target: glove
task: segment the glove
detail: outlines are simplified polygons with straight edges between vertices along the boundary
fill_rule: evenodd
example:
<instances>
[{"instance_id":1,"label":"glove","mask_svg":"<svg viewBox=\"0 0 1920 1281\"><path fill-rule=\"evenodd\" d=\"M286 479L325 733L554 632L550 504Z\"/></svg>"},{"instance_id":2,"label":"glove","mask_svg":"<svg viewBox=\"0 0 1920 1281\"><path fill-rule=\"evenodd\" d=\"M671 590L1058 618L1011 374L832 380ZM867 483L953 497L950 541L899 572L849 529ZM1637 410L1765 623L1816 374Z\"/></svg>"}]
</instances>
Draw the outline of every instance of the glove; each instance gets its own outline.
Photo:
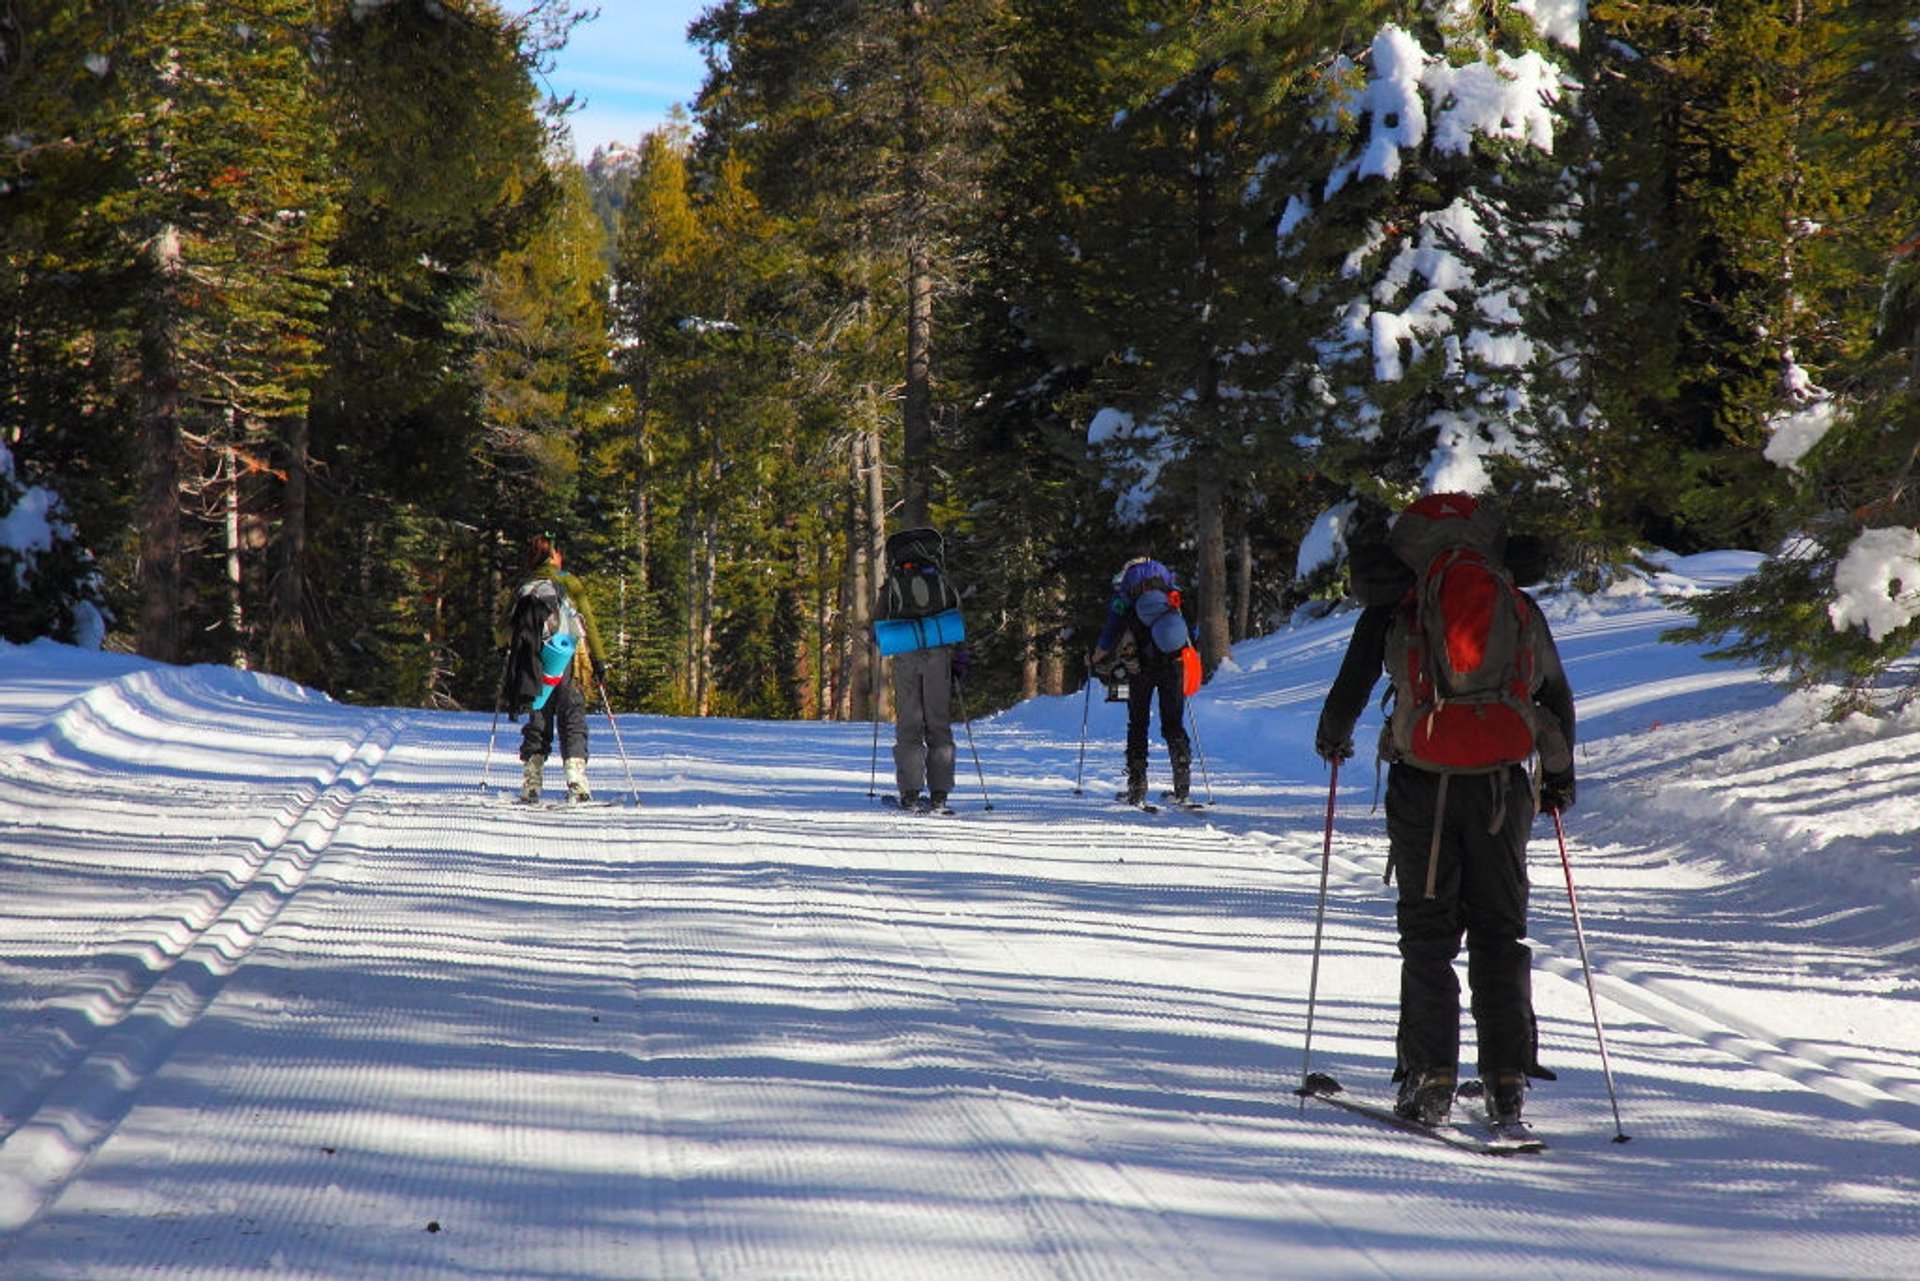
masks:
<instances>
[{"instance_id":1,"label":"glove","mask_svg":"<svg viewBox=\"0 0 1920 1281\"><path fill-rule=\"evenodd\" d=\"M1352 759L1355 750L1353 741L1350 735L1336 738L1327 731L1321 731L1316 734L1315 747L1316 754L1332 764Z\"/></svg>"},{"instance_id":2,"label":"glove","mask_svg":"<svg viewBox=\"0 0 1920 1281\"><path fill-rule=\"evenodd\" d=\"M592 666L593 675L596 682L603 685L607 682L609 669L606 661L595 661Z\"/></svg>"},{"instance_id":3,"label":"glove","mask_svg":"<svg viewBox=\"0 0 1920 1281\"><path fill-rule=\"evenodd\" d=\"M1542 810L1563 812L1572 808L1575 802L1576 787L1574 774L1569 771L1564 773L1547 774L1543 776L1539 790L1539 803Z\"/></svg>"},{"instance_id":4,"label":"glove","mask_svg":"<svg viewBox=\"0 0 1920 1281\"><path fill-rule=\"evenodd\" d=\"M952 676L955 681L964 683L971 666L971 659L970 652L965 646L956 647L951 657L951 670Z\"/></svg>"}]
</instances>

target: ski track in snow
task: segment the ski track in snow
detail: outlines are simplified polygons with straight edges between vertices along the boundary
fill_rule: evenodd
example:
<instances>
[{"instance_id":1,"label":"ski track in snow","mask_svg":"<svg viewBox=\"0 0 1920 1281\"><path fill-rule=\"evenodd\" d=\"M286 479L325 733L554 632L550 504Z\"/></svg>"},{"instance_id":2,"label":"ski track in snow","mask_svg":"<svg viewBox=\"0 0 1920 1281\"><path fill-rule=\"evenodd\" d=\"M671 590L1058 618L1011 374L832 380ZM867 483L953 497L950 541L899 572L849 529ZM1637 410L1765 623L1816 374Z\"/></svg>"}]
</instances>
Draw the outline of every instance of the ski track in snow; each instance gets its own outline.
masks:
<instances>
[{"instance_id":1,"label":"ski track in snow","mask_svg":"<svg viewBox=\"0 0 1920 1281\"><path fill-rule=\"evenodd\" d=\"M1106 804L1123 713L1056 698L972 727L994 809L982 809L965 738L958 817L899 815L874 804L868 727L622 719L641 805L577 810L506 806L485 716L345 709L273 680L111 661L67 677L55 661L0 675L0 857L14 887L0 930L0 1276L13 1277L1452 1277L1908 1277L1920 1275L1920 960L1910 923L1918 725L1830 725L1748 673L1652 641L1671 615L1629 603L1553 616L1582 704L1581 803L1566 818L1569 852L1627 1143L1617 1144L1558 847L1543 819L1530 852L1542 1059L1561 1073L1528 1108L1551 1152L1494 1162L1294 1099L1302 1072L1327 783L1306 745L1345 635L1338 618L1246 646L1195 705L1211 811L1151 817ZM1341 773L1310 1059L1364 1097L1388 1097L1396 962L1373 772L1357 761ZM628 777L599 721L596 788L624 799Z\"/></svg>"}]
</instances>

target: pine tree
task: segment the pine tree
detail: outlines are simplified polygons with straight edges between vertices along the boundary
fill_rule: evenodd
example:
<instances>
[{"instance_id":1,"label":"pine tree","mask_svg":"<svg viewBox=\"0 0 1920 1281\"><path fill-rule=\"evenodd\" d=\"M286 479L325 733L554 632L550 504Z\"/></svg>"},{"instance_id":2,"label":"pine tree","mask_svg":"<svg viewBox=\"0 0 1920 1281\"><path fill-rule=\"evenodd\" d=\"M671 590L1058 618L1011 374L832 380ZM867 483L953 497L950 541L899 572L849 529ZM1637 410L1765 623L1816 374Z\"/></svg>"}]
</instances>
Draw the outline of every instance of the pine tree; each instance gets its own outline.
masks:
<instances>
[{"instance_id":1,"label":"pine tree","mask_svg":"<svg viewBox=\"0 0 1920 1281\"><path fill-rule=\"evenodd\" d=\"M849 388L898 387L902 522L926 524L939 504L933 471L942 343L938 301L954 282L955 223L973 204L1002 71L995 56L1003 0L908 0L893 6L823 5L803 0L720 6L694 27L697 37L726 44L728 56L706 93L705 146L720 151L738 149L770 214L791 220L837 293L817 300L824 312L863 317L856 327L823 315L821 323L844 340L883 320L898 332L878 331L878 350L843 352Z\"/></svg>"},{"instance_id":2,"label":"pine tree","mask_svg":"<svg viewBox=\"0 0 1920 1281\"><path fill-rule=\"evenodd\" d=\"M821 486L823 433L806 397L793 394L797 362L805 362L808 340L794 331L794 298L805 293L784 224L761 208L743 161L725 157L695 200L681 158L663 137L648 140L644 164L630 191L617 270L625 375L633 392L637 422L633 458L641 483L633 515L646 543L646 588L679 606L678 700L689 709L796 715L802 698L793 682L801 643L794 580L797 515L832 507Z\"/></svg>"},{"instance_id":3,"label":"pine tree","mask_svg":"<svg viewBox=\"0 0 1920 1281\"><path fill-rule=\"evenodd\" d=\"M1920 444L1920 307L1915 304L1914 242L1920 223L1920 137L1912 110L1920 95L1910 8L1899 4L1806 4L1785 15L1738 5L1727 10L1708 63L1737 69L1715 120L1731 131L1723 146L1740 174L1730 185L1746 202L1713 205L1732 267L1750 287L1722 307L1772 358L1729 415L1790 483L1780 515L1791 536L1747 581L1688 604L1697 622L1678 634L1687 639L1728 638L1723 654L1756 659L1798 684L1833 686L1835 713L1876 709L1889 695L1878 684L1920 639L1920 508L1911 479Z\"/></svg>"},{"instance_id":4,"label":"pine tree","mask_svg":"<svg viewBox=\"0 0 1920 1281\"><path fill-rule=\"evenodd\" d=\"M144 653L169 660L187 656L186 638L222 615L250 627L237 535L242 504L236 491L243 468L265 467L259 443L279 420L302 413L315 373L315 336L328 285L323 262L333 223L324 152L309 145L313 81L308 56L316 6L303 0L254 0L242 15L213 4L60 6L27 32L53 59L24 63L22 101L34 147L66 209L65 223L39 222L41 267L57 262L100 283L104 307L82 322L125 357L141 465L138 642ZM227 530L221 560L205 556L210 529ZM244 637L229 630L225 646L244 654Z\"/></svg>"},{"instance_id":5,"label":"pine tree","mask_svg":"<svg viewBox=\"0 0 1920 1281\"><path fill-rule=\"evenodd\" d=\"M1395 505L1423 490L1489 491L1498 471L1557 486L1541 441L1567 429L1558 398L1542 382L1560 356L1544 319L1566 301L1546 295L1554 260L1568 252L1576 215L1560 148L1567 132L1570 84L1554 42L1541 39L1522 21L1489 26L1462 8L1436 19L1380 26L1348 73L1334 67L1321 111L1344 150L1318 190L1298 189L1281 225L1288 274L1304 283L1301 302L1319 314L1319 336L1311 376L1320 396L1304 406L1318 464L1356 489Z\"/></svg>"},{"instance_id":6,"label":"pine tree","mask_svg":"<svg viewBox=\"0 0 1920 1281\"><path fill-rule=\"evenodd\" d=\"M443 5L347 6L328 32L324 69L328 114L346 193L333 259L345 282L334 294L325 347L326 372L311 415L308 468L327 482L309 489L306 561L281 569L295 578L313 663L335 690L362 699L403 703L466 697L481 681L454 671L455 659L419 661L420 649L467 649L476 642L448 647L449 617L492 619L502 537L519 547L523 530L488 529L490 477L480 355L503 332L485 327L488 271L546 228L561 187L530 73L541 54L524 26L506 22L491 4Z\"/></svg>"}]
</instances>

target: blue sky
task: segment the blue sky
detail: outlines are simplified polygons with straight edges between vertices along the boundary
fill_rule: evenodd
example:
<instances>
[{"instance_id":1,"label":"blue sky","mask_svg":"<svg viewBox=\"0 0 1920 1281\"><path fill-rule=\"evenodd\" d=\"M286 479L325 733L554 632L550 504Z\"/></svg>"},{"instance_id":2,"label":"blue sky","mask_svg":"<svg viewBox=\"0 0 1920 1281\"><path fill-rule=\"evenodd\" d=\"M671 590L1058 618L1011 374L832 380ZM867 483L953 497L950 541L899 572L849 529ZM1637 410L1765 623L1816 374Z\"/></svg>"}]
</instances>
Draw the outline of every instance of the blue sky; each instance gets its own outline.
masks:
<instances>
[{"instance_id":1,"label":"blue sky","mask_svg":"<svg viewBox=\"0 0 1920 1281\"><path fill-rule=\"evenodd\" d=\"M578 152L584 158L597 147L616 142L632 144L665 121L670 107L677 102L690 109L705 72L699 51L686 40L686 28L713 0L599 0L599 17L576 28L567 47L559 53L547 87L558 96L577 94L581 107L568 118Z\"/></svg>"}]
</instances>

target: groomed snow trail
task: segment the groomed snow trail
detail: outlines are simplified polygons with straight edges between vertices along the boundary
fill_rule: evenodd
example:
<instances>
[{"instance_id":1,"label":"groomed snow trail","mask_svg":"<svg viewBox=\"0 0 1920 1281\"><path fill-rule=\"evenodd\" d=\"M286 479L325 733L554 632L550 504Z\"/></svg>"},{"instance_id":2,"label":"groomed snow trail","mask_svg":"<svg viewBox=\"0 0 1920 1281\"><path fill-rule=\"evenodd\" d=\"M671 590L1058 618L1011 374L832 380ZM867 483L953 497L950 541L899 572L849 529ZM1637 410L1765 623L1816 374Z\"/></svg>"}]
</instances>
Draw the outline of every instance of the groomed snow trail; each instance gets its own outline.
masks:
<instances>
[{"instance_id":1,"label":"groomed snow trail","mask_svg":"<svg viewBox=\"0 0 1920 1281\"><path fill-rule=\"evenodd\" d=\"M1920 1019L1911 918L1868 895L1886 838L1844 807L1855 879L1837 884L1807 875L1805 824L1767 781L1838 753L1860 778L1920 757L1920 738L1791 740L1668 767L1711 716L1772 714L1780 695L1652 643L1659 610L1555 622L1590 696L1582 801L1567 821L1628 1142L1617 1145L1552 831L1543 821L1532 852L1542 1057L1561 1074L1529 1104L1551 1152L1501 1161L1455 1152L1298 1099L1326 785L1303 745L1345 635L1335 623L1252 646L1198 704L1216 810L1149 817L1101 802L1119 735L1114 711L1094 713L1086 796L1074 796L1079 700L975 725L994 810L964 786L953 819L890 813L870 799L870 728L621 718L643 805L530 810L505 803L514 728L504 723L485 777L489 717L343 708L283 684L204 669L63 672L36 649L7 651L29 676L0 676L0 857L11 887L0 921L0 1274L9 1278L491 1277L576 1278L1909 1277L1920 1274ZM1370 770L1342 774L1311 1063L1376 1098L1388 1091L1396 962ZM627 782L601 717L592 772L601 795L623 800Z\"/></svg>"}]
</instances>

